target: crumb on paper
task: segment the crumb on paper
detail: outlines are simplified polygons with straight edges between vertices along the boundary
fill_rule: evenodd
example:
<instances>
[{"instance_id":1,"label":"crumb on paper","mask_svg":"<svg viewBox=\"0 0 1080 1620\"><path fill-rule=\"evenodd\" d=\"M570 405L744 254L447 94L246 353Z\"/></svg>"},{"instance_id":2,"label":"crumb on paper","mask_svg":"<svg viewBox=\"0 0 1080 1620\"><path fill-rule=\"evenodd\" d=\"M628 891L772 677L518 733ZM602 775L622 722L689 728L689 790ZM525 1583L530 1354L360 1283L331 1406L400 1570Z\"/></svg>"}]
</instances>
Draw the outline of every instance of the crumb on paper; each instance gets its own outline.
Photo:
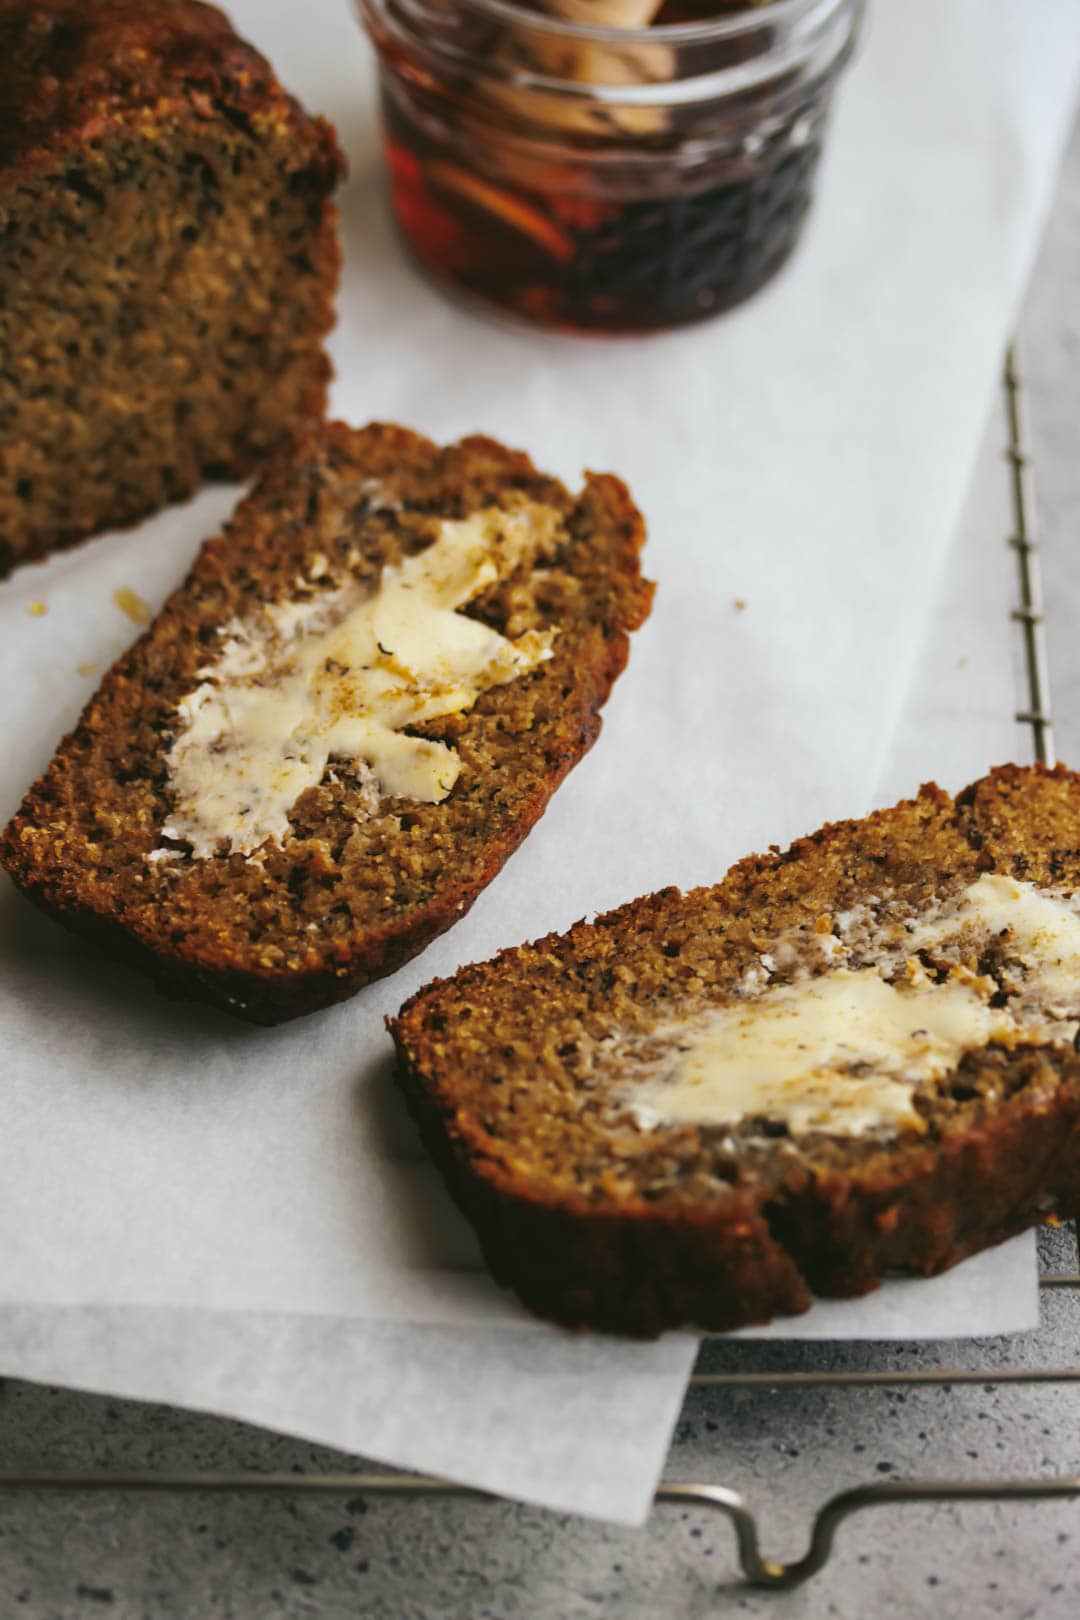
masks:
<instances>
[{"instance_id":1,"label":"crumb on paper","mask_svg":"<svg viewBox=\"0 0 1080 1620\"><path fill-rule=\"evenodd\" d=\"M44 601L36 600L28 604L28 612L33 616L39 617L45 615L48 610L47 605Z\"/></svg>"},{"instance_id":2,"label":"crumb on paper","mask_svg":"<svg viewBox=\"0 0 1080 1620\"><path fill-rule=\"evenodd\" d=\"M732 604L734 611L741 613L745 611L747 607L747 602L745 598L738 597L733 599Z\"/></svg>"},{"instance_id":3,"label":"crumb on paper","mask_svg":"<svg viewBox=\"0 0 1080 1620\"><path fill-rule=\"evenodd\" d=\"M144 625L150 622L151 610L143 598L129 586L120 586L113 592L112 601L135 624Z\"/></svg>"},{"instance_id":4,"label":"crumb on paper","mask_svg":"<svg viewBox=\"0 0 1080 1620\"><path fill-rule=\"evenodd\" d=\"M80 676L87 676L95 674L99 671L100 667L99 663L93 661L81 662L76 667L76 674Z\"/></svg>"},{"instance_id":5,"label":"crumb on paper","mask_svg":"<svg viewBox=\"0 0 1080 1620\"><path fill-rule=\"evenodd\" d=\"M963 655L957 660L956 667L958 669L963 669L967 667L969 663L969 658L967 655Z\"/></svg>"}]
</instances>

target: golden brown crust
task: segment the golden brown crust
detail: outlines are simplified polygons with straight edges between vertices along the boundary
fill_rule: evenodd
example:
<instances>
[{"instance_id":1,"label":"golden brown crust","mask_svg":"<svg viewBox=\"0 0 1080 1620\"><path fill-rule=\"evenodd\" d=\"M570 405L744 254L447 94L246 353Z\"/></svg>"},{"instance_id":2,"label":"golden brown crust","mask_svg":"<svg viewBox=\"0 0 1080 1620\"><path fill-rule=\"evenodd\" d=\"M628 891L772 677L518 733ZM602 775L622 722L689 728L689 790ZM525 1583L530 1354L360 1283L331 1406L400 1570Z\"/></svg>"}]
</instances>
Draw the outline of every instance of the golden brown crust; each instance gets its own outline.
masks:
<instances>
[{"instance_id":1,"label":"golden brown crust","mask_svg":"<svg viewBox=\"0 0 1080 1620\"><path fill-rule=\"evenodd\" d=\"M210 1001L257 1022L271 1023L325 1006L400 965L461 916L542 813L553 791L600 731L599 710L627 659L629 634L647 615L652 591L640 574L641 519L618 479L591 476L578 497L536 471L528 457L476 436L444 450L401 428L380 424L360 431L329 423L272 466L221 536L205 545L190 575L143 637L115 665L0 840L0 859L22 890L59 920L151 971L163 988ZM530 674L484 694L467 714L432 723L426 730L457 748L463 771L450 798L437 806L388 799L375 817L364 817L359 794L337 772L297 801L286 845L263 852L259 864L237 853L150 863L171 807L165 757L180 700L192 690L221 627L267 600L288 600L316 556L345 559L358 550L365 576L430 536L430 515L457 516L521 493L561 509L567 537L552 566L542 571L530 611L559 626L552 657ZM499 626L507 611L498 586L473 609ZM390 482L401 505L382 505L380 491Z\"/></svg>"},{"instance_id":2,"label":"golden brown crust","mask_svg":"<svg viewBox=\"0 0 1080 1620\"><path fill-rule=\"evenodd\" d=\"M755 1131L681 1125L620 1134L603 1108L603 1088L578 1051L605 1031L649 1021L688 995L706 1002L728 1000L754 956L778 936L874 896L915 909L991 870L1067 892L1080 888L1080 778L1066 769L1001 767L953 800L931 784L916 799L858 821L827 826L784 851L746 858L713 890L666 890L427 986L391 1022L405 1096L454 1196L475 1225L492 1270L533 1309L563 1323L648 1335L686 1322L717 1331L805 1309L813 1293L838 1296L866 1293L893 1270L929 1275L1052 1214L1080 1213L1080 1057L1063 1048L989 1048L965 1054L957 1071L919 1097L927 1130L874 1141L816 1137L764 1144Z\"/></svg>"},{"instance_id":3,"label":"golden brown crust","mask_svg":"<svg viewBox=\"0 0 1080 1620\"><path fill-rule=\"evenodd\" d=\"M127 525L192 492L207 478L246 478L285 440L323 415L330 369L321 341L331 325L339 259L332 194L345 168L331 125L310 116L279 86L269 65L214 7L188 0L0 0L0 345L7 359L0 386L0 571L109 527Z\"/></svg>"},{"instance_id":4,"label":"golden brown crust","mask_svg":"<svg viewBox=\"0 0 1080 1620\"><path fill-rule=\"evenodd\" d=\"M0 0L0 177L41 164L66 146L99 138L131 112L152 109L162 113L178 105L227 108L237 118L268 110L304 129L317 126L328 167L337 173L340 163L332 130L323 120L311 120L277 82L267 59L238 36L221 10L195 0L51 0Z\"/></svg>"}]
</instances>

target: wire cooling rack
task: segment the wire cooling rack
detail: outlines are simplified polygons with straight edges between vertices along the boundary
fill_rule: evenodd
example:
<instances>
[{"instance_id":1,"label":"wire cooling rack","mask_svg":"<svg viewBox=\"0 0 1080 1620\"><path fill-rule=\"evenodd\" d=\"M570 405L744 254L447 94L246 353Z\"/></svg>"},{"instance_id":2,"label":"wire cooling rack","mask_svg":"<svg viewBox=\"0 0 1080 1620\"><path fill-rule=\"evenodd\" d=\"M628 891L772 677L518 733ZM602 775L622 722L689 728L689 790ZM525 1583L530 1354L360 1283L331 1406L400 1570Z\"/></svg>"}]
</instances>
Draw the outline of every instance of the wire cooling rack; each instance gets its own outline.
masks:
<instances>
[{"instance_id":1,"label":"wire cooling rack","mask_svg":"<svg viewBox=\"0 0 1080 1620\"><path fill-rule=\"evenodd\" d=\"M821 1570L828 1562L839 1525L862 1511L921 1503L970 1503L1080 1499L1080 1476L979 1479L933 1478L876 1481L837 1493L822 1502L812 1519L805 1553L786 1562L763 1556L758 1519L739 1493L720 1484L667 1482L656 1491L656 1504L707 1509L726 1517L732 1525L742 1574L754 1586L777 1589L794 1587ZM359 1493L387 1498L480 1497L486 1494L443 1480L410 1474L349 1472L305 1474L259 1472L98 1470L0 1471L0 1491L256 1494L296 1497ZM1008 351L1003 378L1009 439L1005 453L1009 472L1013 525L1009 541L1017 561L1017 604L1012 613L1022 639L1027 702L1015 719L1030 728L1034 759L1052 765L1055 755L1043 623L1042 593L1036 537L1033 478L1023 390L1014 350ZM691 1380L692 1387L774 1391L877 1387L889 1388L979 1386L986 1390L1013 1385L1080 1385L1079 1365L1041 1368L892 1370L696 1373ZM1080 1300L1080 1269L1041 1274L1040 1290L1074 1290Z\"/></svg>"}]
</instances>

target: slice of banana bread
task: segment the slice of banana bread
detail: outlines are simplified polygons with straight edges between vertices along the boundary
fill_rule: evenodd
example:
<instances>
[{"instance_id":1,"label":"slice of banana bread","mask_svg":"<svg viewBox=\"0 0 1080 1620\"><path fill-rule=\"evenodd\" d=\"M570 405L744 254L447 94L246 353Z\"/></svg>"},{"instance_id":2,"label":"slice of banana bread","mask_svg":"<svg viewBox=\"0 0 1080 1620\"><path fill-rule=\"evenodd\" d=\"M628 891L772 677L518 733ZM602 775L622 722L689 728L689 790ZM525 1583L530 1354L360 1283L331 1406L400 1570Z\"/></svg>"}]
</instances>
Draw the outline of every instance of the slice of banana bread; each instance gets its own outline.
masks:
<instances>
[{"instance_id":1,"label":"slice of banana bread","mask_svg":"<svg viewBox=\"0 0 1080 1620\"><path fill-rule=\"evenodd\" d=\"M148 630L112 670L0 839L0 860L23 890L62 921L149 967L164 987L211 1001L258 1022L272 1023L331 1003L406 960L463 914L541 814L555 788L599 734L598 712L628 655L628 633L646 617L653 588L640 575L641 518L617 478L591 475L576 498L518 454L480 437L442 449L402 428L325 425L271 467Z\"/></svg>"},{"instance_id":2,"label":"slice of banana bread","mask_svg":"<svg viewBox=\"0 0 1080 1620\"><path fill-rule=\"evenodd\" d=\"M236 35L223 13L192 0L0 0L0 576L18 563L112 525L125 524L190 493L207 477L246 477L284 438L322 416L329 368L321 341L331 322L338 258L331 193L344 168L331 127L307 115L279 86L268 63Z\"/></svg>"},{"instance_id":3,"label":"slice of banana bread","mask_svg":"<svg viewBox=\"0 0 1080 1620\"><path fill-rule=\"evenodd\" d=\"M402 1084L424 1139L477 1232L493 1273L536 1311L563 1323L648 1335L687 1322L716 1331L806 1309L812 1295L860 1295L893 1270L929 1275L1046 1217L1080 1213L1080 776L1064 770L1003 766L953 800L937 788L864 820L828 826L784 852L745 859L715 889L661 892L422 989L391 1023Z\"/></svg>"}]
</instances>

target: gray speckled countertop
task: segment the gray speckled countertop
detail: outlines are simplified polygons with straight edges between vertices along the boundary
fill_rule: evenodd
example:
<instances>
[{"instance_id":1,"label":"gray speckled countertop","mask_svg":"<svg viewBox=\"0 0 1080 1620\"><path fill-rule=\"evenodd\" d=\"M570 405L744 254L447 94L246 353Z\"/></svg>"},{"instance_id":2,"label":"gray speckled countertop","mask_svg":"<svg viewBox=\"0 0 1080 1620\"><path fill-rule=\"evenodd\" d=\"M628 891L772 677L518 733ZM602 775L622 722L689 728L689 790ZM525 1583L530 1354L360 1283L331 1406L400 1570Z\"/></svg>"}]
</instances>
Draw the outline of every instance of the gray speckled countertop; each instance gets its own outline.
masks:
<instances>
[{"instance_id":1,"label":"gray speckled countertop","mask_svg":"<svg viewBox=\"0 0 1080 1620\"><path fill-rule=\"evenodd\" d=\"M614 1529L500 1502L336 1497L93 1496L8 1494L0 1511L0 1620L65 1620L76 1615L170 1620L191 1617L346 1617L572 1620L604 1613L631 1620L769 1614L780 1620L909 1620L922 1616L970 1620L1073 1620L1080 1611L1080 1501L1035 1504L903 1506L865 1512L842 1527L829 1565L808 1584L788 1592L761 1592L740 1584L731 1528L697 1507L664 1506L641 1531ZM766 1553L789 1560L802 1552L814 1511L827 1496L846 1487L898 1476L1080 1474L1080 1385L1000 1386L981 1382L944 1388L692 1389L676 1432L667 1477L722 1483L743 1492L760 1519ZM1080 306L1075 291L1080 252L1080 133L1078 128L1022 325L1037 467L1052 685L1060 755L1080 760L1080 573L1073 556L1080 525ZM20 1384L7 1384L0 1405L0 1466L6 1469L164 1467L174 1470L335 1471L362 1463L324 1450L211 1418ZM702 1352L701 1371L949 1367L998 1368L1078 1365L1080 1290L1044 1292L1041 1329L1015 1338L948 1345L797 1345L711 1342ZM1072 1235L1048 1234L1043 1259L1053 1270L1076 1268Z\"/></svg>"}]
</instances>

